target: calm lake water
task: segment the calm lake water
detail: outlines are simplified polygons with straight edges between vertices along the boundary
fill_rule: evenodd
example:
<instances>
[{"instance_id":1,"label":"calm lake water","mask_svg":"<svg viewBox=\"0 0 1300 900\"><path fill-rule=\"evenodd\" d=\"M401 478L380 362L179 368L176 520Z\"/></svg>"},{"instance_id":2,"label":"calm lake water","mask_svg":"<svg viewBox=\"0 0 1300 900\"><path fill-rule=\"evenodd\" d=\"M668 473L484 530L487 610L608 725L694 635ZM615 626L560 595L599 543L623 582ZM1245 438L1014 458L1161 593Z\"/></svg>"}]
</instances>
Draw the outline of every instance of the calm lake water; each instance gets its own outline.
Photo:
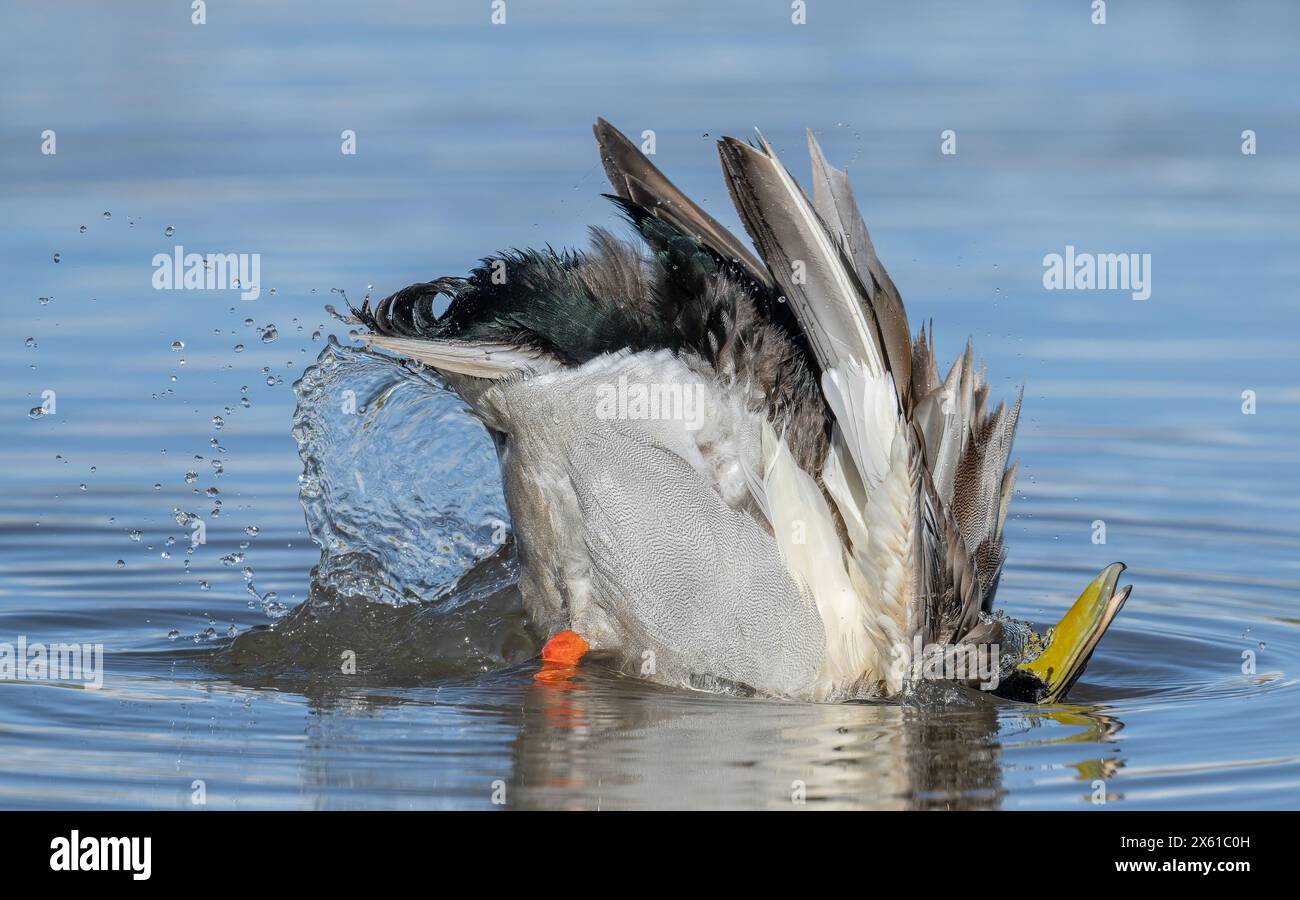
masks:
<instances>
[{"instance_id":1,"label":"calm lake water","mask_svg":"<svg viewBox=\"0 0 1300 900\"><path fill-rule=\"evenodd\" d=\"M1088 3L936 4L926 10L809 2L807 25L791 25L789 4L509 4L506 25L490 25L490 3L341 5L228 1L194 26L187 4L36 4L6 10L0 34L0 254L7 333L0 373L0 641L103 643L102 689L16 679L0 682L0 808L191 808L200 780L208 808L493 808L494 794L511 808L789 807L800 782L809 808L1300 808L1300 303L1300 10L1289 4L1111 3L1107 25L1091 25ZM587 667L570 682L536 681L535 639L520 622L507 549L464 575L491 548L489 523L504 514L483 437L432 380L360 354L325 306L457 272L505 246L582 245L588 224L616 225L589 127L601 114L634 137L653 130L660 167L735 229L712 141L759 126L804 180L803 128L814 128L832 162L848 166L877 246L917 323L934 318L941 355L951 359L972 334L998 395L1028 385L1017 448L1021 466L999 606L1045 627L1104 564L1123 559L1135 592L1066 705L1039 709L974 696L893 704L815 705L674 691ZM186 251L261 254L260 293L153 290L153 254ZM1066 250L1151 254L1151 293L1043 289L1043 256ZM343 423L322 413L352 389L362 412ZM339 648L357 651L359 675L337 675ZM294 384L321 355L296 417ZM1257 154L1242 154L1244 130L1256 132ZM345 129L356 133L356 154L340 152ZM958 153L939 152L949 128Z\"/></svg>"}]
</instances>

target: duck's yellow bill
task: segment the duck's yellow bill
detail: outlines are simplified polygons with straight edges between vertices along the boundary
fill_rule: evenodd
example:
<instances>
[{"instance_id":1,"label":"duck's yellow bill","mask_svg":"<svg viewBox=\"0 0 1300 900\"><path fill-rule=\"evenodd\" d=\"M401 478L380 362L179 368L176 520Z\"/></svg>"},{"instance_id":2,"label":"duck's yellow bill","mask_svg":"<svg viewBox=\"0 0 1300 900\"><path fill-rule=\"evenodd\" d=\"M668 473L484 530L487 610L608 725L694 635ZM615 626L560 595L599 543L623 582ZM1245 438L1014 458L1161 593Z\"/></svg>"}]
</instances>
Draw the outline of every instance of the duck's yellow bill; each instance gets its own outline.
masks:
<instances>
[{"instance_id":1,"label":"duck's yellow bill","mask_svg":"<svg viewBox=\"0 0 1300 900\"><path fill-rule=\"evenodd\" d=\"M1114 563L1102 571L1086 588L1051 633L1049 646L1033 661L1021 664L1019 668L1036 677L1042 683L1038 702L1052 702L1062 700L1086 667L1099 641L1129 596L1131 585L1116 593L1116 584L1125 567L1123 563Z\"/></svg>"}]
</instances>

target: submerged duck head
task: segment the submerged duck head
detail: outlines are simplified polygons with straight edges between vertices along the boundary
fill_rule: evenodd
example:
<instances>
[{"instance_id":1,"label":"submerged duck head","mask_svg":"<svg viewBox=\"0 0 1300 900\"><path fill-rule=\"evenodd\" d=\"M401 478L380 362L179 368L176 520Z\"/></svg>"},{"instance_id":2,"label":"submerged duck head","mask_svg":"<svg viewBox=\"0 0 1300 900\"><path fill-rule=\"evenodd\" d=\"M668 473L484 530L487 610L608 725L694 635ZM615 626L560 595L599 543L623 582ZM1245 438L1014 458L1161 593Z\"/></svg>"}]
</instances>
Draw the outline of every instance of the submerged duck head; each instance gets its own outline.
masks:
<instances>
[{"instance_id":1,"label":"submerged duck head","mask_svg":"<svg viewBox=\"0 0 1300 900\"><path fill-rule=\"evenodd\" d=\"M638 235L632 242L595 227L586 252L514 251L485 259L471 274L412 285L358 312L370 344L438 369L495 436L521 564L521 590L530 621L549 641L543 655L549 665L571 665L590 650L626 671L664 682L818 700L897 696L922 677L964 681L1011 699L1052 702L1066 696L1130 591L1116 591L1122 564L1110 565L1089 586L1046 641L991 609L1005 556L1003 531L1017 473L1009 458L1021 401L989 407L989 388L970 344L941 378L930 331L913 338L901 298L875 251L844 172L830 166L810 132L814 192L810 200L761 136L755 146L727 137L718 143L728 187L757 255L682 193L618 131L600 119L594 129L616 205ZM993 668L952 670L949 661L983 653Z\"/></svg>"}]
</instances>

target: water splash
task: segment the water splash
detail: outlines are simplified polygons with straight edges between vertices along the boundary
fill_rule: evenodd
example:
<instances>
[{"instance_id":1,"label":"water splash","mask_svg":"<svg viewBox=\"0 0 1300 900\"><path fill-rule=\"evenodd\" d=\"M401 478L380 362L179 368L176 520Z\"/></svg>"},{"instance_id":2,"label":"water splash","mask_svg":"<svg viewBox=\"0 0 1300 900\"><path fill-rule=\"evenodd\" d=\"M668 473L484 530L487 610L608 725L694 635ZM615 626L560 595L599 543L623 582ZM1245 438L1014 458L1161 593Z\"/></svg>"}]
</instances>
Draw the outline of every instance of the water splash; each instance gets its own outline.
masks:
<instances>
[{"instance_id":1,"label":"water splash","mask_svg":"<svg viewBox=\"0 0 1300 900\"><path fill-rule=\"evenodd\" d=\"M343 347L332 336L317 360L293 386L298 401L292 431L303 465L299 491L310 535L322 550L306 600L281 620L240 635L224 654L227 663L268 673L351 677L341 663L346 653L354 654L356 675L401 680L491 669L526 659L537 652L537 641L527 632L516 584L518 578L495 450L482 424L436 374L366 350Z\"/></svg>"},{"instance_id":2,"label":"water splash","mask_svg":"<svg viewBox=\"0 0 1300 900\"><path fill-rule=\"evenodd\" d=\"M495 552L504 540L508 519L495 452L490 437L461 400L433 372L414 372L387 356L342 347L333 338L294 386L298 402L292 431L304 466L299 491L311 536L321 547L320 580L343 579L336 587L347 587L347 567L334 564L351 553L374 557L384 575L376 600L396 605L433 598L451 587L471 566Z\"/></svg>"}]
</instances>

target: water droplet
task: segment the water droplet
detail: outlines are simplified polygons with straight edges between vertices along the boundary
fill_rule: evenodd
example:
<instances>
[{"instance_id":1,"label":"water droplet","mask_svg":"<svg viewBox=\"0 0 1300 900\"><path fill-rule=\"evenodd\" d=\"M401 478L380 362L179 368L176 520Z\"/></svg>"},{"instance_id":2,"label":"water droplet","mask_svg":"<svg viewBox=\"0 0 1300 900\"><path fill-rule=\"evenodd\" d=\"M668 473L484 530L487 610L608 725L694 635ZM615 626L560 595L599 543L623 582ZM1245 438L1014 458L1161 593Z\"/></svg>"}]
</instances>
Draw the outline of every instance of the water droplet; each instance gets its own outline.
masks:
<instances>
[{"instance_id":1,"label":"water droplet","mask_svg":"<svg viewBox=\"0 0 1300 900\"><path fill-rule=\"evenodd\" d=\"M54 263L58 264L61 260L61 254L57 252L54 253L52 258Z\"/></svg>"},{"instance_id":2,"label":"water droplet","mask_svg":"<svg viewBox=\"0 0 1300 900\"><path fill-rule=\"evenodd\" d=\"M167 632L167 639L174 641L178 639L180 635L180 631L174 629Z\"/></svg>"},{"instance_id":3,"label":"water droplet","mask_svg":"<svg viewBox=\"0 0 1300 900\"><path fill-rule=\"evenodd\" d=\"M174 353L184 349L185 345L183 341L179 340L174 340L171 345L171 349Z\"/></svg>"},{"instance_id":4,"label":"water droplet","mask_svg":"<svg viewBox=\"0 0 1300 900\"><path fill-rule=\"evenodd\" d=\"M190 471L185 474L184 479L187 484L192 484L196 481L198 477L196 472Z\"/></svg>"},{"instance_id":5,"label":"water droplet","mask_svg":"<svg viewBox=\"0 0 1300 900\"><path fill-rule=\"evenodd\" d=\"M173 226L169 225L164 229L165 236L170 237L175 234L175 230Z\"/></svg>"},{"instance_id":6,"label":"water droplet","mask_svg":"<svg viewBox=\"0 0 1300 900\"><path fill-rule=\"evenodd\" d=\"M139 530L132 530L129 534L130 539L134 542L140 542L143 533Z\"/></svg>"},{"instance_id":7,"label":"water droplet","mask_svg":"<svg viewBox=\"0 0 1300 900\"><path fill-rule=\"evenodd\" d=\"M36 348L37 344L34 337L29 337L24 341L24 346L28 348Z\"/></svg>"},{"instance_id":8,"label":"water droplet","mask_svg":"<svg viewBox=\"0 0 1300 900\"><path fill-rule=\"evenodd\" d=\"M79 227L79 232L83 234L87 232L87 226L83 224Z\"/></svg>"},{"instance_id":9,"label":"water droplet","mask_svg":"<svg viewBox=\"0 0 1300 900\"><path fill-rule=\"evenodd\" d=\"M104 212L103 213L103 218L107 220L111 219L111 212L107 211L106 211Z\"/></svg>"},{"instance_id":10,"label":"water droplet","mask_svg":"<svg viewBox=\"0 0 1300 900\"><path fill-rule=\"evenodd\" d=\"M240 353L244 351L245 347L242 343L235 345L233 349L235 353Z\"/></svg>"}]
</instances>

